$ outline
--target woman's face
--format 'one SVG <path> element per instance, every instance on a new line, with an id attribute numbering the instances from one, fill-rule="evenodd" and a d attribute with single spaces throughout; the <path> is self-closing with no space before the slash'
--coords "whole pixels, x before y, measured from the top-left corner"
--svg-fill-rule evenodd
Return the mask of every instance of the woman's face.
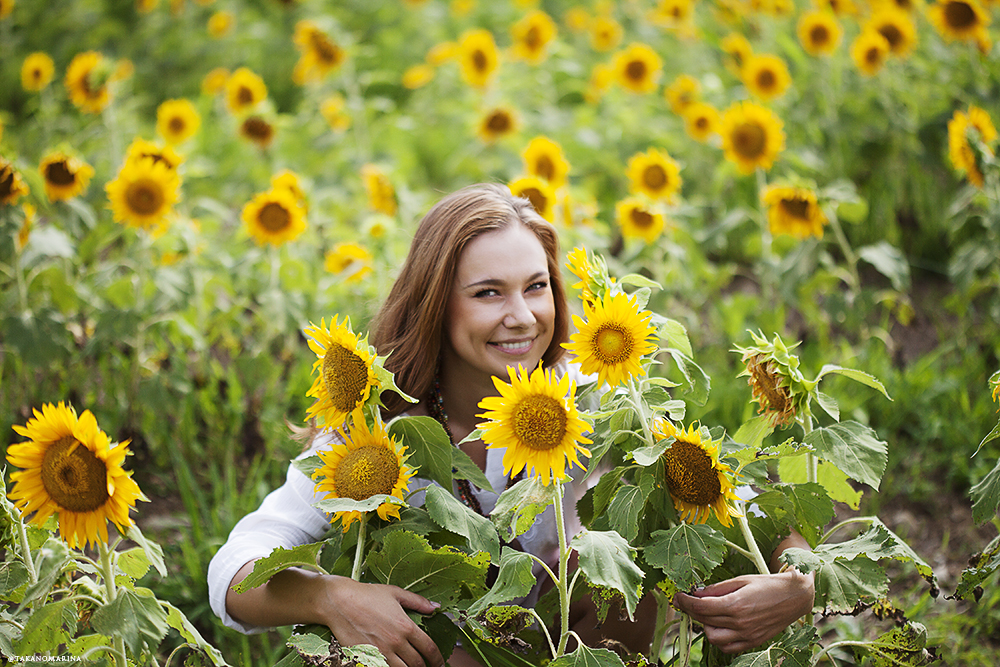
<path id="1" fill-rule="evenodd" d="M 473 238 L 461 254 L 446 312 L 444 356 L 444 369 L 451 381 L 483 383 L 492 390 L 492 376 L 508 377 L 507 368 L 519 364 L 529 371 L 536 368 L 553 337 L 555 310 L 545 251 L 537 237 L 522 224 L 513 224 L 503 229 L 489 232 Z"/>

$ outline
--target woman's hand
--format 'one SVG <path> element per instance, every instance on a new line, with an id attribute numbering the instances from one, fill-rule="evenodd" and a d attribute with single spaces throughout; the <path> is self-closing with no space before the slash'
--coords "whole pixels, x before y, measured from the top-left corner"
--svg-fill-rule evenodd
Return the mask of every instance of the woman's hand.
<path id="1" fill-rule="evenodd" d="M 804 575 L 793 568 L 777 574 L 761 575 L 745 575 L 710 585 L 691 594 L 677 593 L 674 598 L 675 604 L 693 619 L 703 625 L 706 639 L 726 653 L 736 653 L 756 647 L 778 635 L 795 620 L 811 612 L 815 595 L 814 574 Z"/>

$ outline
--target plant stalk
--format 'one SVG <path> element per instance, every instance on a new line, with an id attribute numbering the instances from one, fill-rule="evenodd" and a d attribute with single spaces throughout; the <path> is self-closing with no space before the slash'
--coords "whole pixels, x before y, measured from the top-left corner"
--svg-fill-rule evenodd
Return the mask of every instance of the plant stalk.
<path id="1" fill-rule="evenodd" d="M 555 583 L 559 593 L 560 607 L 560 638 L 556 657 L 564 656 L 569 636 L 569 611 L 570 603 L 568 591 L 568 570 L 569 550 L 567 542 L 562 503 L 563 491 L 561 483 L 557 483 L 554 502 L 559 546 L 559 575 Z"/>
<path id="2" fill-rule="evenodd" d="M 363 513 L 359 522 L 358 542 L 357 543 L 354 563 L 351 576 L 353 580 L 360 581 L 361 572 L 363 561 L 364 547 L 366 539 L 366 532 L 368 516 L 368 512 Z"/>
<path id="3" fill-rule="evenodd" d="M 678 662 L 679 667 L 690 667 L 691 661 L 691 648 L 692 644 L 691 631 L 691 621 L 689 616 L 685 613 L 680 613 L 680 621 L 678 641 Z"/>
<path id="4" fill-rule="evenodd" d="M 652 593 L 657 604 L 657 608 L 653 638 L 650 649 L 649 659 L 651 663 L 658 664 L 661 656 L 668 626 L 669 602 L 664 593 L 654 586 Z"/>
<path id="5" fill-rule="evenodd" d="M 29 573 L 30 584 L 34 585 L 38 581 L 36 568 L 33 560 L 24 522 L 22 518 L 18 523 L 19 540 L 22 559 Z"/>
<path id="6" fill-rule="evenodd" d="M 102 542 L 98 542 L 101 569 L 107 594 L 107 605 L 113 603 L 117 596 L 117 588 L 115 578 L 115 562 L 106 544 Z M 119 634 L 114 637 L 114 651 L 116 667 L 126 667 L 127 659 L 125 651 L 124 638 Z"/>
<path id="7" fill-rule="evenodd" d="M 752 560 L 761 574 L 770 574 L 770 569 L 761 552 L 751 531 L 746 515 L 746 507 L 744 503 L 742 508 L 742 512 L 737 518 L 740 527 L 752 556 Z"/>

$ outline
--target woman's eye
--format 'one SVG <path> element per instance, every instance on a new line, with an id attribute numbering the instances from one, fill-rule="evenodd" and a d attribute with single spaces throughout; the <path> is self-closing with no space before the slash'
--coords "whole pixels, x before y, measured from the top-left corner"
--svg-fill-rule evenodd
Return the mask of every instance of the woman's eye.
<path id="1" fill-rule="evenodd" d="M 544 289 L 548 287 L 548 281 L 539 281 L 529 286 L 528 290 L 539 290 Z"/>
<path id="2" fill-rule="evenodd" d="M 479 298 L 493 296 L 498 294 L 497 290 L 490 288 L 488 289 L 484 289 L 477 291 L 474 295 L 475 298 Z"/>

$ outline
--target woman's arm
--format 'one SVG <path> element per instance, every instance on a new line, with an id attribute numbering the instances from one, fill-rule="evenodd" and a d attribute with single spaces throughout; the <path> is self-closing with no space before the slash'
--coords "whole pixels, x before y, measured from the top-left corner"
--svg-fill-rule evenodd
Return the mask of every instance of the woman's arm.
<path id="1" fill-rule="evenodd" d="M 707 640 L 726 653 L 735 653 L 757 647 L 776 636 L 797 619 L 811 612 L 815 598 L 814 573 L 806 575 L 793 568 L 778 573 L 781 564 L 778 558 L 787 549 L 793 547 L 809 549 L 809 545 L 801 535 L 794 531 L 774 549 L 770 563 L 771 575 L 745 575 L 707 586 L 691 594 L 677 593 L 674 598 L 675 605 L 703 626 Z"/>
<path id="2" fill-rule="evenodd" d="M 423 597 L 395 586 L 360 583 L 346 577 L 319 574 L 296 568 L 284 570 L 273 577 L 265 584 L 239 595 L 231 588 L 253 571 L 253 562 L 249 562 L 237 572 L 226 595 L 226 609 L 237 621 L 256 626 L 272 627 L 299 624 L 319 624 L 328 627 L 343 647 L 361 644 L 373 644 L 386 658 L 390 667 L 443 667 L 444 660 L 436 645 L 406 614 L 405 608 L 425 614 L 432 613 L 438 606 Z"/>

